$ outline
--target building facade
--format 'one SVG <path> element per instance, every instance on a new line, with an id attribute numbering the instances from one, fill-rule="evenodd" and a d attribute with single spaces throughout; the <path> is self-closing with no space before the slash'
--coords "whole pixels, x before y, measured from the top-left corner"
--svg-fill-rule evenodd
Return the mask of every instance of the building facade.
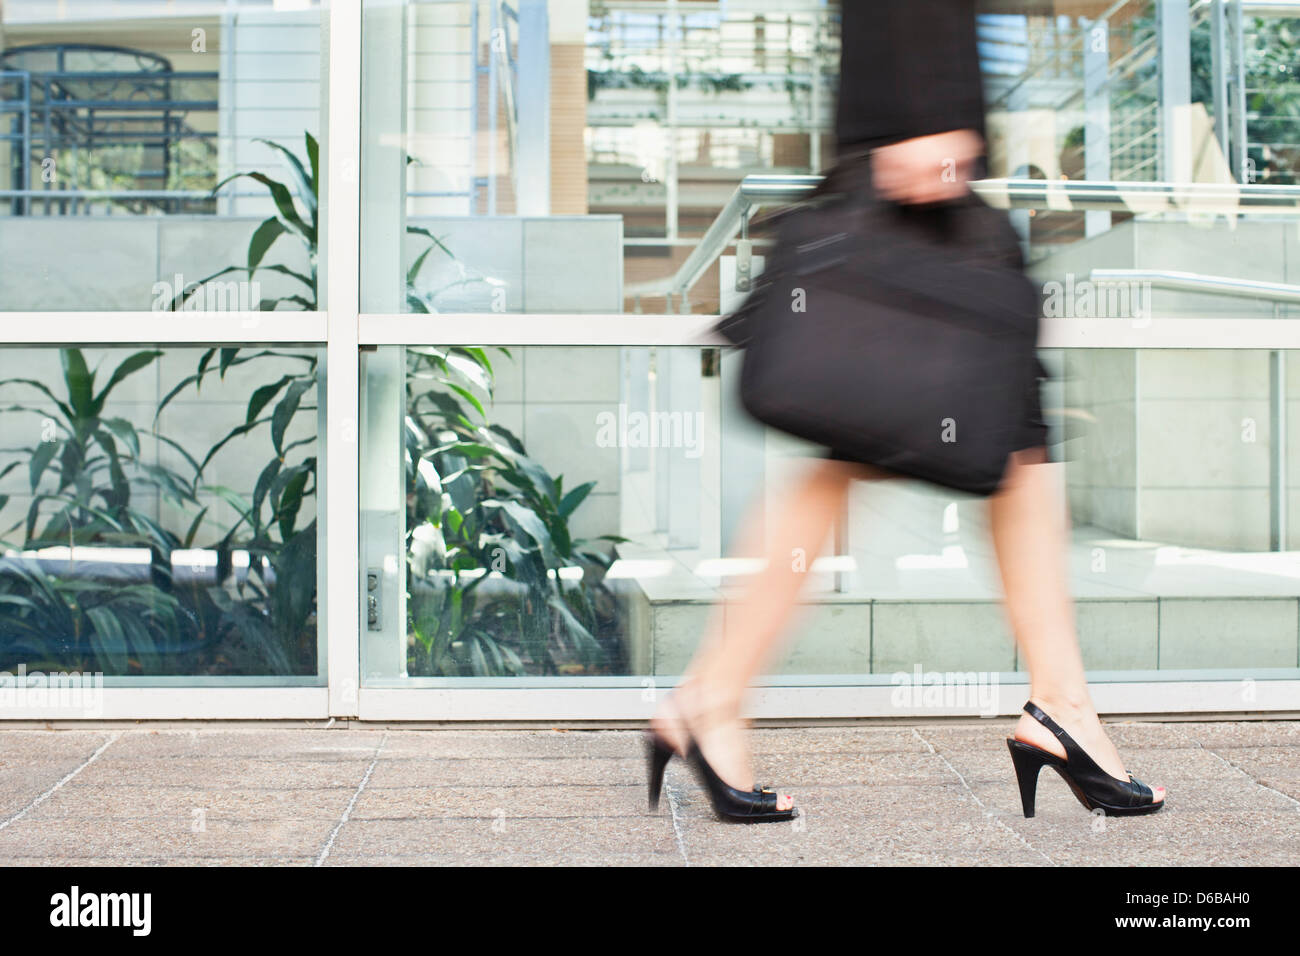
<path id="1" fill-rule="evenodd" d="M 0 719 L 187 718 L 608 721 L 640 719 L 681 671 L 709 618 L 754 566 L 732 548 L 751 500 L 779 514 L 792 470 L 816 450 L 754 426 L 734 398 L 739 360 L 709 330 L 744 294 L 770 240 L 755 215 L 804 194 L 833 160 L 839 7 L 821 0 L 3 0 L 0 13 L 0 414 L 5 422 L 0 479 Z M 1012 216 L 1043 297 L 1047 411 L 1072 526 L 1070 564 L 1084 654 L 1103 713 L 1274 713 L 1300 711 L 1300 466 L 1300 360 L 1287 361 L 1300 342 L 1300 196 L 1289 4 L 1175 0 L 1003 0 L 979 14 L 991 167 L 976 192 Z M 909 483 L 857 488 L 827 555 L 790 555 L 810 577 L 790 652 L 754 697 L 755 715 L 786 718 L 1015 713 L 1025 682 L 1001 609 L 983 502 Z M 83 696 L 55 693 L 45 677 L 89 689 Z"/>

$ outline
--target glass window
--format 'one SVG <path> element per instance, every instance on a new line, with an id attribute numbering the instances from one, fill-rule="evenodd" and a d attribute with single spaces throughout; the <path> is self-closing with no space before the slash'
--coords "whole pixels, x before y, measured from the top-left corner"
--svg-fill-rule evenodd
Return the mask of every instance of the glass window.
<path id="1" fill-rule="evenodd" d="M 317 618 L 319 350 L 266 348 L 65 348 L 0 348 L 0 419 L 6 439 L 0 462 L 0 671 L 74 671 L 113 678 L 274 679 L 276 683 L 319 683 L 323 658 Z"/>
<path id="2" fill-rule="evenodd" d="M 10 311 L 310 310 L 318 308 L 319 144 L 322 95 L 321 10 L 318 1 L 247 0 L 218 4 L 197 0 L 147 0 L 127 5 L 99 0 L 11 0 L 3 6 L 0 51 L 0 203 L 0 308 Z"/>
<path id="3" fill-rule="evenodd" d="M 363 640 L 363 674 L 371 685 L 426 677 L 673 677 L 680 673 L 717 610 L 762 563 L 762 553 L 742 540 L 743 515 L 754 500 L 762 503 L 769 523 L 781 516 L 792 480 L 818 450 L 752 425 L 732 398 L 738 357 L 700 348 L 567 348 L 469 349 L 409 346 L 367 352 L 362 547 L 374 599 Z M 1086 665 L 1101 679 L 1296 674 L 1300 566 L 1293 551 L 1300 531 L 1285 522 L 1300 454 L 1277 428 L 1274 391 L 1291 408 L 1289 354 L 1254 351 L 1073 349 L 1043 353 L 1058 377 L 1045 402 L 1062 491 L 1071 508 L 1070 568 Z M 797 683 L 829 676 L 881 683 L 914 671 L 1015 672 L 1021 667 L 1004 620 L 984 501 L 901 481 L 857 486 L 826 555 L 791 555 L 809 574 L 795 641 L 779 679 Z"/>
<path id="4" fill-rule="evenodd" d="M 365 231 L 379 245 L 368 268 L 363 257 L 363 312 L 549 312 L 590 313 L 715 311 L 718 303 L 718 247 L 695 275 L 691 253 L 747 175 L 816 173 L 831 161 L 838 12 L 822 2 L 707 5 L 622 2 L 369 2 L 365 4 L 365 75 L 372 88 L 363 111 Z"/>
<path id="5" fill-rule="evenodd" d="M 1001 4 L 977 20 L 988 112 L 988 172 L 977 193 L 1012 216 L 1049 325 L 1098 321 L 1101 341 L 1125 339 L 1139 347 L 1047 349 L 1046 405 L 1072 521 L 1071 563 L 1086 663 L 1100 676 L 1295 672 L 1297 592 L 1290 569 L 1288 372 L 1285 352 L 1154 348 L 1160 323 L 1194 318 L 1223 322 L 1284 317 L 1300 298 L 1287 293 L 1297 196 L 1257 188 L 1292 182 L 1278 68 L 1281 19 L 1217 15 L 1209 4 Z M 499 342 L 492 313 L 718 315 L 742 301 L 774 235 L 761 213 L 803 195 L 835 158 L 834 100 L 841 43 L 836 3 L 460 2 L 366 0 L 364 38 L 362 312 L 480 314 L 485 341 Z M 738 409 L 733 388 L 739 356 L 697 347 L 518 346 L 508 350 L 440 347 L 413 314 L 406 346 L 383 344 L 363 357 L 362 549 L 368 608 L 362 639 L 362 678 L 372 686 L 435 678 L 639 677 L 678 674 L 718 607 L 753 572 L 752 556 L 736 551 L 743 513 L 757 499 L 774 515 L 807 447 L 755 428 Z M 997 603 L 998 581 L 981 503 L 902 482 L 857 489 L 828 556 L 810 562 L 805 614 L 782 681 L 847 676 L 877 682 L 914 667 L 1015 672 L 1020 666 Z M 1232 640 L 1241 615 L 1259 615 L 1260 643 Z"/>
<path id="6" fill-rule="evenodd" d="M 10 334 L 0 345 L 0 667 L 91 669 L 128 684 L 323 684 L 331 650 L 330 708 L 355 713 L 357 665 L 363 689 L 484 681 L 584 685 L 674 676 L 756 566 L 740 532 L 752 502 L 779 516 L 802 459 L 821 452 L 755 427 L 736 403 L 738 355 L 713 347 L 707 329 L 744 299 L 775 237 L 769 211 L 806 195 L 833 160 L 842 5 L 821 0 L 374 0 L 330 6 L 315 0 L 5 0 L 0 15 L 0 302 Z M 1294 676 L 1298 657 L 1293 483 L 1296 360 L 1285 322 L 1297 305 L 1294 226 L 1300 218 L 1289 40 L 1300 20 L 1240 4 L 1009 1 L 989 5 L 977 20 L 987 110 L 988 167 L 975 192 L 1009 213 L 1043 302 L 1047 415 L 1072 526 L 1070 558 L 1086 662 L 1100 680 Z M 796 643 L 777 680 L 792 684 L 880 685 L 911 669 L 1016 672 L 981 503 L 902 482 L 856 488 L 827 556 L 798 556 L 809 576 Z M 357 263 L 361 295 L 325 322 L 324 198 L 358 189 L 360 230 L 334 230 L 336 260 Z M 204 311 L 128 348 L 117 312 Z M 347 526 L 324 548 L 325 489 L 350 487 L 358 466 L 361 498 L 330 501 L 333 518 L 359 510 L 359 542 Z M 331 17 L 339 55 L 332 114 L 322 36 Z M 271 326 L 212 312 L 318 312 Z M 346 146 L 360 132 L 360 154 L 329 167 L 327 133 Z M 326 405 L 325 353 L 362 375 L 333 377 Z M 48 313 L 49 338 L 30 344 L 32 312 Z"/>

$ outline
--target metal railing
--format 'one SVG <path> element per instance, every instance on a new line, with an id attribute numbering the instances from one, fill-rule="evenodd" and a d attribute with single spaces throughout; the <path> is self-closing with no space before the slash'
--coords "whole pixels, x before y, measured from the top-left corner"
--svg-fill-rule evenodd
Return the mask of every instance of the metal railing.
<path id="1" fill-rule="evenodd" d="M 1256 299 L 1278 303 L 1300 303 L 1300 285 L 1296 285 L 1174 271 L 1127 269 L 1093 269 L 1089 275 L 1094 283 L 1123 282 L 1140 282 L 1168 290 L 1202 293 L 1228 297 Z"/>
<path id="2" fill-rule="evenodd" d="M 1058 211 L 1107 211 L 1154 214 L 1285 215 L 1300 216 L 1300 186 L 1284 185 L 1139 182 L 1098 182 L 1031 179 L 992 179 L 972 182 L 972 190 L 995 208 Z M 761 206 L 794 202 L 806 197 L 823 181 L 820 175 L 746 175 L 688 257 L 671 277 L 629 285 L 626 291 L 631 297 L 666 297 L 670 313 L 679 302 L 681 312 L 689 312 L 689 292 L 737 236 L 747 241 L 749 221 Z"/>
<path id="3" fill-rule="evenodd" d="M 201 158 L 187 161 L 201 174 L 208 161 L 215 162 L 217 133 L 193 128 L 188 121 L 192 113 L 216 113 L 219 107 L 216 87 L 220 75 L 215 71 L 174 71 L 166 58 L 147 51 L 93 44 L 39 44 L 7 48 L 0 56 L 0 114 L 13 127 L 0 132 L 0 139 L 12 143 L 6 182 L 16 187 L 11 212 L 22 215 L 32 211 L 22 192 L 31 189 L 54 156 L 68 159 L 70 186 L 78 188 L 77 170 L 87 170 L 143 185 L 168 184 L 184 177 L 187 152 L 180 146 L 191 143 Z M 96 154 L 99 150 L 138 149 L 133 168 L 117 169 Z M 177 211 L 170 205 L 171 191 L 141 189 L 139 199 L 148 194 L 162 211 Z"/>

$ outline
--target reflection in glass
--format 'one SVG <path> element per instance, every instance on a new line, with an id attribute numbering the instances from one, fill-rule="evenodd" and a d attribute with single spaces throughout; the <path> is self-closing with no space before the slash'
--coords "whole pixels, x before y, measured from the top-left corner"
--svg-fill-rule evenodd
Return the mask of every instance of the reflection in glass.
<path id="1" fill-rule="evenodd" d="M 678 676 L 716 609 L 760 566 L 756 542 L 739 536 L 741 516 L 757 497 L 773 521 L 787 505 L 786 489 L 818 449 L 754 427 L 734 402 L 738 356 L 700 348 L 517 348 L 487 351 L 413 346 L 366 353 L 367 434 L 363 434 L 363 556 L 376 600 L 363 637 L 363 673 L 373 686 L 432 678 Z M 1294 446 L 1274 429 L 1272 389 L 1288 390 L 1293 373 L 1275 380 L 1267 352 L 1080 349 L 1042 353 L 1055 378 L 1044 397 L 1058 475 L 1071 517 L 1070 576 L 1086 664 L 1098 680 L 1181 674 L 1275 676 L 1294 671 L 1300 630 L 1300 569 L 1285 505 L 1294 498 Z M 789 656 L 775 665 L 786 683 L 827 675 L 877 683 L 915 672 L 1015 672 L 1021 668 L 1005 621 L 985 502 L 907 482 L 856 485 L 827 554 L 789 556 L 808 576 Z M 1275 447 L 1285 458 L 1282 473 L 1269 456 Z"/>
<path id="2" fill-rule="evenodd" d="M 408 607 L 411 637 L 407 665 L 411 676 L 470 676 L 544 674 L 618 674 L 626 671 L 612 594 L 601 580 L 609 565 L 608 534 L 589 540 L 577 535 L 574 520 L 598 482 L 567 482 L 529 454 L 517 434 L 501 423 L 475 393 L 490 397 L 495 389 L 493 359 L 482 349 L 413 347 L 406 349 L 405 461 Z M 512 362 L 511 352 L 496 349 L 495 362 Z"/>
<path id="3" fill-rule="evenodd" d="M 147 0 L 129 5 L 88 1 L 11 0 L 0 7 L 0 169 L 0 257 L 7 265 L 0 283 L 0 309 L 28 311 L 167 310 L 185 296 L 191 308 L 220 311 L 310 307 L 315 300 L 317 158 L 313 149 L 321 122 L 321 9 L 317 0 L 289 5 L 258 0 L 214 4 L 196 0 Z M 297 234 L 306 248 L 289 250 L 283 245 L 262 262 L 270 242 L 283 233 Z M 220 285 L 196 297 L 193 286 L 217 272 Z"/>
<path id="4" fill-rule="evenodd" d="M 313 676 L 317 674 L 317 355 L 313 350 L 229 349 L 12 349 L 0 351 L 5 447 L 0 453 L 0 518 L 3 552 L 0 562 L 0 669 L 100 672 L 109 676 Z"/>
<path id="5" fill-rule="evenodd" d="M 364 230 L 379 250 L 362 268 L 364 311 L 645 313 L 726 311 L 744 287 L 745 266 L 759 267 L 771 235 L 754 214 L 798 197 L 799 177 L 820 173 L 835 160 L 833 126 L 840 38 L 838 3 L 796 0 L 775 11 L 767 3 L 656 4 L 630 0 L 576 4 L 533 0 L 366 3 L 365 72 L 372 91 L 365 110 Z M 1142 205 L 1121 190 L 1102 195 L 1083 184 L 1294 184 L 1296 119 L 1287 110 L 1290 17 L 1240 15 L 1236 7 L 1098 1 L 1072 4 L 1002 3 L 977 19 L 988 114 L 988 177 L 1051 182 L 1058 190 L 1015 199 L 1012 214 L 1030 260 L 1086 278 L 1084 266 L 1192 271 L 1281 281 L 1283 273 L 1253 263 L 1233 240 L 1239 209 L 1181 200 Z M 398 294 L 424 244 L 402 238 L 405 225 L 438 235 L 446 248 L 427 260 L 414 297 Z M 1251 206 L 1250 215 L 1296 213 L 1295 195 Z M 1211 232 L 1203 263 L 1190 253 Z M 1192 315 L 1207 299 L 1186 305 Z"/>

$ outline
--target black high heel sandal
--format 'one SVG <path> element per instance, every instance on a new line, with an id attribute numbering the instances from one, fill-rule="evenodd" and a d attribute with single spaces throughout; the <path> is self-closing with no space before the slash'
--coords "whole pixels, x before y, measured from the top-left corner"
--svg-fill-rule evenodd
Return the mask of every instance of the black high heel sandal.
<path id="1" fill-rule="evenodd" d="M 1153 790 L 1129 774 L 1127 781 L 1116 778 L 1105 771 L 1050 717 L 1032 702 L 1027 702 L 1023 710 L 1053 733 L 1061 743 L 1068 755 L 1064 759 L 1042 749 L 1014 738 L 1007 739 L 1019 787 L 1025 818 L 1032 818 L 1035 814 L 1036 786 L 1040 770 L 1044 765 L 1052 767 L 1063 779 L 1083 806 L 1090 811 L 1099 809 L 1109 816 L 1148 814 L 1159 811 L 1164 801 L 1155 801 Z"/>
<path id="2" fill-rule="evenodd" d="M 778 794 L 769 788 L 756 788 L 751 791 L 743 791 L 732 787 L 720 778 L 703 756 L 697 744 L 691 739 L 686 759 L 704 783 L 714 810 L 724 821 L 746 823 L 780 822 L 794 819 L 798 814 L 797 808 L 777 810 Z M 646 734 L 649 807 L 652 812 L 657 810 L 666 766 L 677 752 L 654 732 Z"/>
<path id="3" fill-rule="evenodd" d="M 649 811 L 657 812 L 666 766 L 677 752 L 652 731 L 645 735 L 646 744 L 649 799 Z"/>

